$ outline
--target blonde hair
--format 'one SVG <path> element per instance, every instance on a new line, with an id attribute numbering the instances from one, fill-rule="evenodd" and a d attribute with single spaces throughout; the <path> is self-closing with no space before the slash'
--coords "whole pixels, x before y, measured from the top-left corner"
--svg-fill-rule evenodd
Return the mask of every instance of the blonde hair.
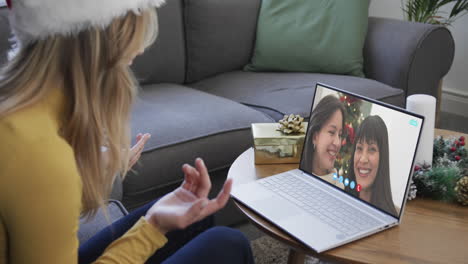
<path id="1" fill-rule="evenodd" d="M 125 175 L 128 169 L 130 138 L 129 122 L 131 105 L 137 92 L 137 86 L 128 64 L 138 52 L 149 46 L 156 39 L 158 27 L 155 9 L 151 8 L 136 14 L 132 11 L 120 18 L 116 18 L 106 29 L 92 28 L 82 32 L 75 36 L 53 36 L 46 39 L 37 41 L 21 48 L 16 55 L 6 66 L 0 74 L 0 118 L 41 101 L 58 85 L 62 89 L 66 99 L 63 125 L 60 134 L 71 146 L 74 151 L 76 163 L 83 182 L 82 213 L 87 216 L 94 215 L 98 209 L 110 195 L 112 184 L 117 174 Z M 106 158 L 107 162 L 104 162 L 101 146 L 107 147 Z M 49 86 L 50 82 L 57 83 L 54 87 Z"/>

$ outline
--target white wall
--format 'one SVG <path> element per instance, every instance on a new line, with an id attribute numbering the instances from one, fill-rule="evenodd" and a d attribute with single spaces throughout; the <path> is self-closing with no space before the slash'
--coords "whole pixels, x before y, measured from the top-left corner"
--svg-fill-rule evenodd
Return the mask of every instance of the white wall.
<path id="1" fill-rule="evenodd" d="M 468 30 L 466 30 L 468 26 L 468 14 L 459 19 L 449 27 L 455 40 L 455 58 L 451 69 L 448 74 L 444 77 L 443 82 L 442 111 L 454 113 L 461 115 L 468 116 Z M 401 1 L 397 0 L 372 0 L 369 11 L 369 16 L 385 17 L 399 19 L 403 19 L 403 13 L 401 9 Z M 445 10 L 450 10 L 452 6 L 448 6 Z"/>
<path id="2" fill-rule="evenodd" d="M 369 16 L 383 17 L 399 19 L 403 19 L 403 13 L 401 10 L 401 2 L 398 0 L 371 0 L 371 3 L 369 9 Z"/>
<path id="3" fill-rule="evenodd" d="M 2 6 L 6 6 L 6 1 L 4 0 L 0 0 L 0 8 Z"/>

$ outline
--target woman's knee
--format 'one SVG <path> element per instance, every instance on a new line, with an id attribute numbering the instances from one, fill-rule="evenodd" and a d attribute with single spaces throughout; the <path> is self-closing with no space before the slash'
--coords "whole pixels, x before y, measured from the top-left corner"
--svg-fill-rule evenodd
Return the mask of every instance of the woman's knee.
<path id="1" fill-rule="evenodd" d="M 210 229 L 205 232 L 205 236 L 206 235 L 212 238 L 210 240 L 214 243 L 210 243 L 210 246 L 216 247 L 213 249 L 219 248 L 223 250 L 230 249 L 235 252 L 240 252 L 238 251 L 244 252 L 247 254 L 251 254 L 250 244 L 249 240 L 248 240 L 243 233 L 235 229 L 230 228 L 226 227 L 218 226 Z"/>
<path id="2" fill-rule="evenodd" d="M 253 263 L 253 257 L 249 242 L 245 236 L 240 231 L 225 227 L 213 227 L 201 234 L 175 253 L 164 262 L 165 264 L 174 263 L 212 263 L 235 264 L 249 264 Z"/>

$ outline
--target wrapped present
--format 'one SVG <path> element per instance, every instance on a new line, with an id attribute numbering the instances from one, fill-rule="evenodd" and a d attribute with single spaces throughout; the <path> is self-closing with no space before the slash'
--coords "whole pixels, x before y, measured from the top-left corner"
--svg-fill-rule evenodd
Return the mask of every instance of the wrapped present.
<path id="1" fill-rule="evenodd" d="M 255 164 L 267 164 L 290 163 L 299 163 L 304 143 L 305 133 L 287 134 L 278 130 L 282 125 L 278 123 L 254 123 L 252 126 L 252 132 L 254 140 Z M 306 122 L 302 122 L 304 128 L 308 127 Z"/>

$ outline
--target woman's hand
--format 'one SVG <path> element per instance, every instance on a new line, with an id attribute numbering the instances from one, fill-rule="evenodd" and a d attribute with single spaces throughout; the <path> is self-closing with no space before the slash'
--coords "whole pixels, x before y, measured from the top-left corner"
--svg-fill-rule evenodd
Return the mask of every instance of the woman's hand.
<path id="1" fill-rule="evenodd" d="M 135 145 L 130 149 L 129 170 L 134 166 L 141 156 L 142 151 L 147 141 L 150 139 L 151 135 L 148 133 L 143 134 L 139 133 L 136 137 L 137 141 Z"/>
<path id="2" fill-rule="evenodd" d="M 183 165 L 182 169 L 185 175 L 185 179 L 181 186 L 172 192 L 168 194 L 155 203 L 148 211 L 145 217 L 147 221 L 164 233 L 177 229 L 183 229 L 195 222 L 199 221 L 207 216 L 212 214 L 224 207 L 229 199 L 232 186 L 232 179 L 228 179 L 224 184 L 223 188 L 215 199 L 209 200 L 208 195 L 211 188 L 211 183 L 207 169 L 202 159 L 197 158 L 195 162 L 195 168 L 187 164 Z"/>

